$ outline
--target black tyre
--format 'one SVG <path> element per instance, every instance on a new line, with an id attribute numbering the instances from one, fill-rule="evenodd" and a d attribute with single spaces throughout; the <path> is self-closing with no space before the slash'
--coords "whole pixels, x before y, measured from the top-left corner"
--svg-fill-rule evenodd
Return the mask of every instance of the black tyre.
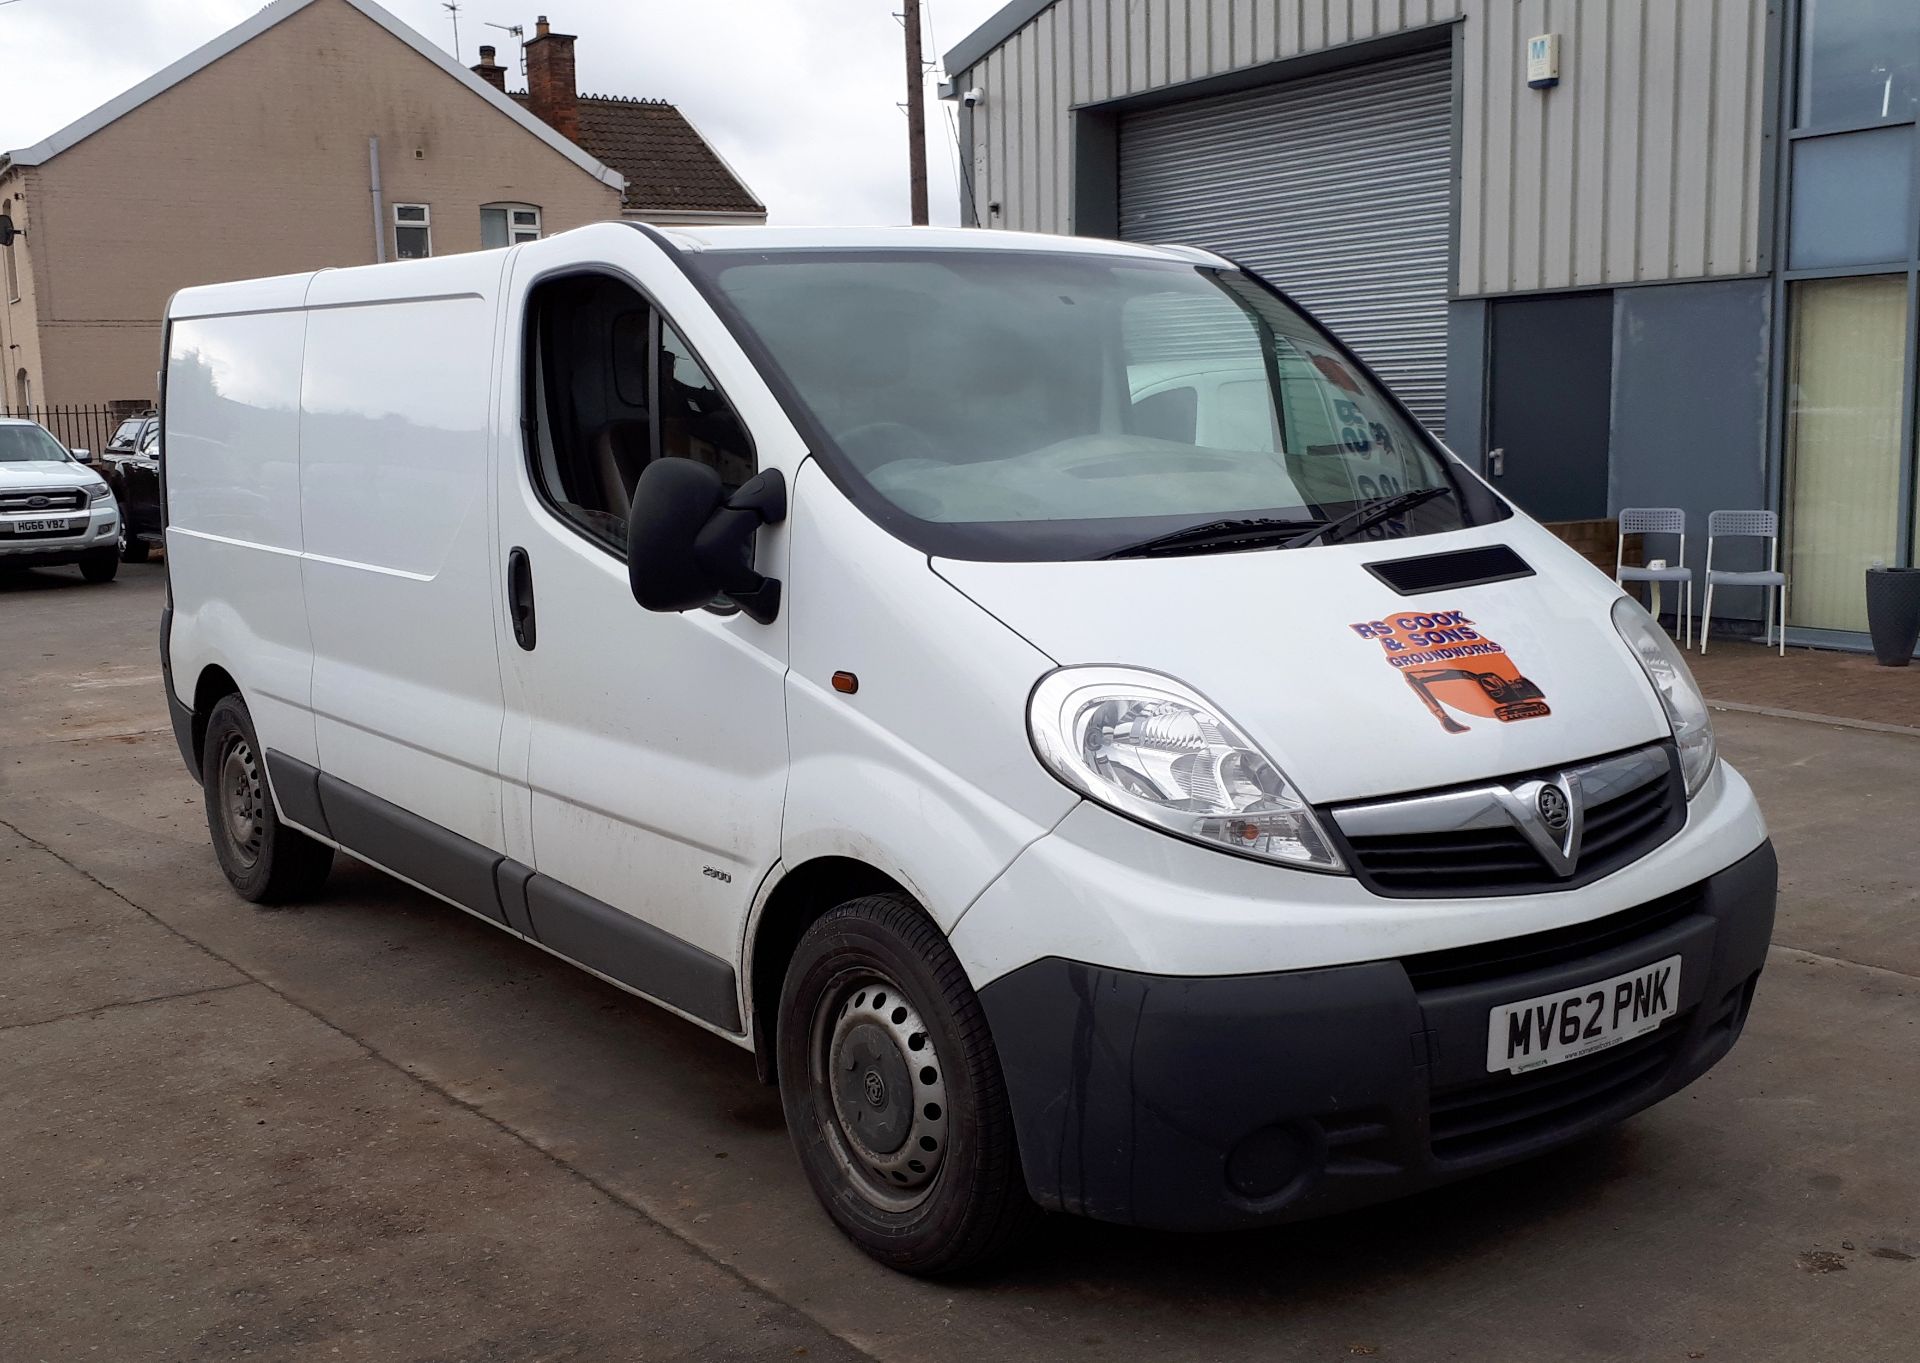
<path id="1" fill-rule="evenodd" d="M 855 899 L 828 912 L 804 933 L 786 973 L 778 1018 L 778 1074 L 786 1120 L 809 1182 L 832 1219 L 863 1251 L 896 1270 L 930 1276 L 980 1268 L 1001 1254 L 1037 1213 L 1025 1190 L 1002 1076 L 983 1010 L 941 931 L 905 896 L 885 894 Z"/>
<path id="2" fill-rule="evenodd" d="M 284 902 L 313 894 L 323 885 L 331 868 L 333 850 L 280 821 L 270 792 L 264 756 L 245 705 L 236 694 L 218 701 L 208 717 L 203 751 L 202 780 L 211 841 L 222 870 L 240 897 L 258 903 Z"/>
<path id="3" fill-rule="evenodd" d="M 80 560 L 80 568 L 84 579 L 91 583 L 103 583 L 111 581 L 117 576 L 120 562 L 119 553 L 115 547 L 86 553 Z"/>
<path id="4" fill-rule="evenodd" d="M 151 555 L 152 546 L 147 540 L 126 533 L 122 538 L 120 554 L 121 561 L 129 563 L 146 563 Z"/>

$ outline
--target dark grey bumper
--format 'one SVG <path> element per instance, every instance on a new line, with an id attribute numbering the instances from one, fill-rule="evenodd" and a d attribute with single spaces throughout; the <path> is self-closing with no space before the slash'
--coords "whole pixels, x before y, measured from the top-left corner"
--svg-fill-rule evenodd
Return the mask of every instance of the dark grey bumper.
<path id="1" fill-rule="evenodd" d="M 1148 976 L 1051 958 L 1024 967 L 980 991 L 1008 1082 L 1028 1188 L 1041 1205 L 1106 1220 L 1171 1229 L 1216 1229 L 1297 1220 L 1391 1198 L 1533 1155 L 1612 1123 L 1684 1087 L 1728 1053 L 1744 1024 L 1771 935 L 1778 873 L 1770 843 L 1680 894 L 1590 924 L 1418 958 L 1278 974 L 1198 978 Z M 1674 954 L 1682 956 L 1677 1014 L 1655 1032 L 1587 1057 L 1518 1076 L 1485 1071 L 1486 1028 L 1492 1007 L 1607 978 Z"/>

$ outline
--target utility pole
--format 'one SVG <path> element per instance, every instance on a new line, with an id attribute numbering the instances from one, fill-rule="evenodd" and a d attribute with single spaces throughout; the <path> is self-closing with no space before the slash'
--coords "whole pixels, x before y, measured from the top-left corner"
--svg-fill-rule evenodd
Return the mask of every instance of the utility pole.
<path id="1" fill-rule="evenodd" d="M 909 134 L 909 177 L 911 221 L 914 225 L 927 225 L 929 221 L 924 98 L 925 69 L 923 65 L 920 0 L 903 0 L 907 83 L 907 99 L 906 110 Z"/>

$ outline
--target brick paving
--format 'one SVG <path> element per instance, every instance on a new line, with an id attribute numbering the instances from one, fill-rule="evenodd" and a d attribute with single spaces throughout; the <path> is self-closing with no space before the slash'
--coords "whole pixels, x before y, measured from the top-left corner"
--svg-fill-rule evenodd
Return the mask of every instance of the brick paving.
<path id="1" fill-rule="evenodd" d="M 1715 639 L 1705 657 L 1696 648 L 1687 653 L 1688 664 L 1710 700 L 1909 727 L 1920 731 L 1920 661 L 1903 668 L 1881 667 L 1871 655 L 1789 647 L 1784 656 L 1756 644 Z"/>

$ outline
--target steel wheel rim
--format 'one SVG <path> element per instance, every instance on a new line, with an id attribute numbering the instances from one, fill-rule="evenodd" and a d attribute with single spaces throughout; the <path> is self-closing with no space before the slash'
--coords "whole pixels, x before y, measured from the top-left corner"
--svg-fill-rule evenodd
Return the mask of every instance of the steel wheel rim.
<path id="1" fill-rule="evenodd" d="M 947 1150 L 947 1106 L 944 1067 L 915 1004 L 894 981 L 875 969 L 841 971 L 821 994 L 810 1027 L 811 1086 L 816 1115 L 837 1162 L 861 1198 L 880 1210 L 897 1214 L 913 1210 L 929 1197 L 944 1166 Z"/>
<path id="2" fill-rule="evenodd" d="M 236 735 L 225 745 L 217 779 L 220 810 L 230 848 L 243 865 L 250 867 L 259 861 L 265 830 L 266 792 L 255 755 L 244 738 Z"/>

